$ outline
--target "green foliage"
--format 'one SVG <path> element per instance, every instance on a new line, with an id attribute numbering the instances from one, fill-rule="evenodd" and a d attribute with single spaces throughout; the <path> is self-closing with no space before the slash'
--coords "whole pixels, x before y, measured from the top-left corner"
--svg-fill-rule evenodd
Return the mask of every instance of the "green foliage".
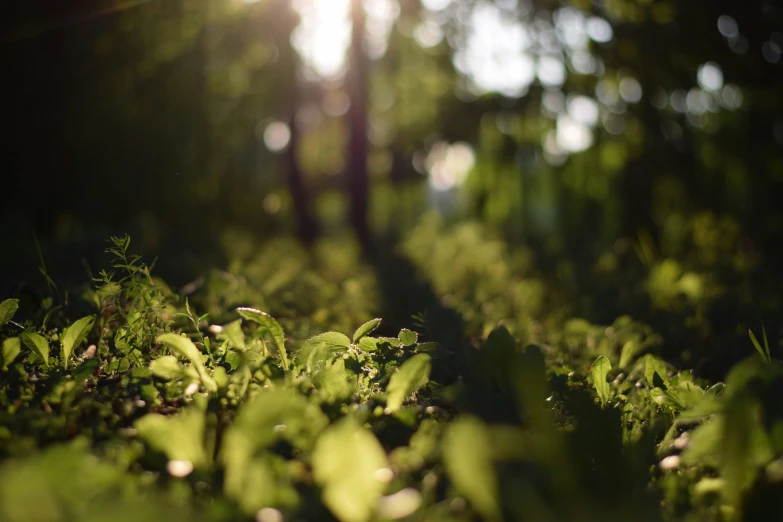
<path id="1" fill-rule="evenodd" d="M 358 424 L 354 419 L 347 417 L 326 429 L 319 438 L 313 450 L 312 462 L 314 479 L 322 487 L 322 497 L 325 504 L 334 515 L 342 522 L 363 522 L 369 520 L 376 504 L 385 488 L 392 472 L 388 467 L 385 451 L 373 434 Z"/>
<path id="2" fill-rule="evenodd" d="M 241 316 L 247 320 L 258 323 L 272 337 L 282 361 L 283 368 L 287 370 L 289 366 L 286 348 L 285 347 L 285 337 L 283 328 L 277 321 L 268 314 L 264 312 L 250 308 L 238 308 L 237 310 Z"/>
<path id="3" fill-rule="evenodd" d="M 443 458 L 446 469 L 457 490 L 471 502 L 479 513 L 487 520 L 501 520 L 501 509 L 499 503 L 499 485 L 493 464 L 492 441 L 485 424 L 476 418 L 466 417 L 451 423 L 444 436 L 443 449 Z"/>
<path id="4" fill-rule="evenodd" d="M 361 325 L 355 332 L 353 336 L 353 342 L 356 343 L 360 341 L 364 337 L 368 335 L 378 328 L 381 322 L 381 318 L 375 318 Z"/>
<path id="5" fill-rule="evenodd" d="M 21 351 L 21 341 L 19 337 L 11 337 L 3 340 L 2 349 L 2 370 L 7 370 L 9 365 L 14 361 Z"/>
<path id="6" fill-rule="evenodd" d="M 87 336 L 92 328 L 95 321 L 95 316 L 87 316 L 76 321 L 69 327 L 66 330 L 62 340 L 61 353 L 61 358 L 65 367 L 67 368 L 68 362 L 74 348 L 86 340 Z"/>
<path id="7" fill-rule="evenodd" d="M 186 338 L 173 333 L 159 335 L 156 341 L 165 345 L 178 355 L 187 359 L 192 363 L 200 379 L 202 384 L 209 392 L 217 392 L 217 385 L 210 375 L 208 374 L 200 352 L 193 342 Z"/>
<path id="8" fill-rule="evenodd" d="M 430 374 L 431 366 L 431 357 L 423 352 L 415 355 L 403 363 L 391 377 L 386 390 L 387 400 L 387 410 L 392 413 L 398 411 L 402 404 L 405 398 L 416 392 L 420 388 L 427 382 Z"/>
<path id="9" fill-rule="evenodd" d="M 41 359 L 45 366 L 48 366 L 49 354 L 50 349 L 49 342 L 42 336 L 37 333 L 30 331 L 26 331 L 21 334 L 21 339 L 27 347 L 31 350 Z"/>
<path id="10" fill-rule="evenodd" d="M 574 520 L 626 520 L 630 512 L 640 520 L 739 520 L 751 507 L 757 494 L 780 486 L 779 458 L 783 453 L 783 416 L 778 399 L 783 379 L 779 361 L 755 357 L 734 367 L 724 383 L 712 384 L 660 357 L 661 337 L 651 326 L 622 315 L 607 326 L 556 313 L 547 321 L 551 343 L 530 343 L 536 329 L 514 326 L 513 318 L 491 328 L 486 336 L 441 339 L 429 313 L 417 315 L 416 331 L 404 328 L 395 336 L 376 335 L 381 319 L 365 322 L 350 337 L 336 330 L 285 338 L 285 332 L 314 332 L 315 326 L 280 321 L 254 308 L 232 306 L 198 315 L 192 302 L 165 295 L 165 285 L 127 267 L 146 266 L 128 255 L 122 269 L 136 275 L 113 286 L 97 281 L 99 317 L 88 316 L 71 323 L 49 302 L 35 319 L 3 328 L 0 391 L 0 519 L 19 521 L 35 491 L 40 500 L 26 520 L 100 520 L 117 504 L 128 518 L 179 517 L 180 511 L 212 522 L 277 516 L 313 520 L 333 518 L 347 522 L 405 518 L 425 520 Z M 120 256 L 129 243 L 121 240 L 113 256 Z M 48 351 L 60 342 L 60 356 Z M 508 296 L 497 285 L 495 297 Z"/>
<path id="11" fill-rule="evenodd" d="M 599 399 L 602 405 L 604 405 L 611 399 L 611 388 L 607 382 L 607 378 L 611 368 L 611 364 L 607 357 L 600 355 L 592 365 L 591 372 L 594 386 Z"/>
<path id="12" fill-rule="evenodd" d="M 165 416 L 153 413 L 148 414 L 134 422 L 133 426 L 137 431 L 140 438 L 150 447 L 163 453 L 169 461 L 182 461 L 190 463 L 194 467 L 204 466 L 209 461 L 204 445 L 205 419 L 204 412 L 197 407 L 192 406 L 173 416 Z"/>
<path id="13" fill-rule="evenodd" d="M 19 299 L 6 299 L 0 303 L 0 327 L 1 327 L 8 323 L 13 317 L 18 309 L 19 305 Z"/>

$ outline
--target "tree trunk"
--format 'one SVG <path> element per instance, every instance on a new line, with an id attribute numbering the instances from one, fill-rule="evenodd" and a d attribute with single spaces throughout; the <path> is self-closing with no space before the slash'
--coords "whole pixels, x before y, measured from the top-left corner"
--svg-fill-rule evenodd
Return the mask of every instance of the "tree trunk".
<path id="1" fill-rule="evenodd" d="M 346 82 L 347 91 L 351 104 L 348 112 L 349 138 L 346 160 L 348 189 L 350 201 L 350 222 L 361 243 L 366 246 L 370 240 L 367 225 L 367 215 L 369 184 L 367 166 L 368 147 L 367 130 L 367 82 L 366 59 L 364 47 L 365 14 L 361 0 L 352 0 L 351 8 L 352 26 L 351 46 L 349 52 L 349 66 Z"/>

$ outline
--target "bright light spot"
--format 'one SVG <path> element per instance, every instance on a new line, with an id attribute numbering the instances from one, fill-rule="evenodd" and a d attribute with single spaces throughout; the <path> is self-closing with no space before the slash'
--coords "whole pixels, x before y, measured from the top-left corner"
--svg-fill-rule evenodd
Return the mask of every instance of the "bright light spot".
<path id="1" fill-rule="evenodd" d="M 431 20 L 426 20 L 417 26 L 414 32 L 414 38 L 421 47 L 426 48 L 430 48 L 436 46 L 442 41 L 444 36 L 443 31 L 439 24 Z"/>
<path id="2" fill-rule="evenodd" d="M 564 83 L 566 74 L 565 68 L 563 62 L 560 58 L 552 56 L 543 56 L 539 58 L 536 70 L 537 77 L 543 85 L 547 87 L 560 87 Z"/>
<path id="3" fill-rule="evenodd" d="M 733 38 L 738 36 L 739 32 L 738 25 L 735 19 L 728 15 L 723 15 L 718 18 L 717 25 L 720 34 L 727 38 Z"/>
<path id="4" fill-rule="evenodd" d="M 516 20 L 504 15 L 496 6 L 489 4 L 481 4 L 473 10 L 469 25 L 470 30 L 465 47 L 456 53 L 454 63 L 461 72 L 470 78 L 480 92 L 498 92 L 509 97 L 518 97 L 526 93 L 529 86 L 534 79 L 534 69 L 533 60 L 526 52 L 531 42 L 527 30 Z"/>
<path id="5" fill-rule="evenodd" d="M 425 161 L 425 167 L 429 175 L 429 183 L 434 190 L 441 191 L 448 190 L 462 184 L 475 164 L 475 155 L 472 147 L 466 143 L 458 142 L 451 145 L 441 141 L 432 146 Z"/>
<path id="6" fill-rule="evenodd" d="M 779 62 L 781 58 L 782 51 L 780 45 L 776 42 L 770 40 L 764 43 L 762 47 L 762 54 L 765 60 L 770 63 L 775 64 Z"/>
<path id="7" fill-rule="evenodd" d="M 601 43 L 609 42 L 613 36 L 613 31 L 611 25 L 604 19 L 597 17 L 590 17 L 587 21 L 586 30 L 589 37 L 596 42 Z"/>
<path id="8" fill-rule="evenodd" d="M 641 99 L 643 94 L 641 85 L 639 83 L 635 78 L 627 77 L 620 80 L 619 87 L 620 96 L 628 103 L 638 103 Z"/>
<path id="9" fill-rule="evenodd" d="M 275 153 L 280 152 L 286 148 L 290 141 L 291 135 L 290 129 L 286 123 L 276 121 L 267 125 L 263 132 L 263 140 L 266 146 L 270 151 Z"/>
<path id="10" fill-rule="evenodd" d="M 381 482 L 387 483 L 391 481 L 394 477 L 394 472 L 389 468 L 380 468 L 375 471 L 373 475 L 375 479 Z"/>
<path id="11" fill-rule="evenodd" d="M 568 97 L 567 103 L 569 116 L 578 122 L 590 127 L 595 126 L 598 120 L 599 112 L 598 105 L 593 99 L 583 95 L 574 95 Z"/>
<path id="12" fill-rule="evenodd" d="M 545 160 L 552 165 L 562 165 L 566 160 L 568 156 L 566 152 L 559 145 L 555 131 L 549 131 L 542 140 L 543 151 Z"/>
<path id="13" fill-rule="evenodd" d="M 350 0 L 330 0 L 330 2 L 298 0 L 293 4 L 301 17 L 301 22 L 292 35 L 292 42 L 306 63 L 320 75 L 324 77 L 336 77 L 342 74 L 346 59 L 346 53 L 350 40 L 351 25 L 350 20 Z"/>
<path id="14" fill-rule="evenodd" d="M 573 53 L 570 57 L 570 64 L 577 73 L 585 75 L 595 73 L 597 68 L 596 61 L 590 53 L 582 51 Z"/>
<path id="15" fill-rule="evenodd" d="M 698 88 L 693 88 L 688 93 L 686 97 L 686 105 L 688 112 L 696 115 L 700 115 L 707 111 L 708 105 L 706 98 L 708 96 L 706 92 Z"/>
<path id="16" fill-rule="evenodd" d="M 685 113 L 687 109 L 686 102 L 687 94 L 682 90 L 677 89 L 671 93 L 669 101 L 670 105 L 674 111 L 681 114 Z"/>
<path id="17" fill-rule="evenodd" d="M 348 95 L 341 90 L 331 90 L 326 93 L 323 99 L 322 106 L 324 113 L 333 117 L 339 117 L 347 113 L 347 112 L 350 107 L 350 99 Z"/>
<path id="18" fill-rule="evenodd" d="M 365 28 L 366 32 L 366 49 L 368 56 L 372 59 L 378 59 L 384 55 L 387 49 L 389 34 L 400 12 L 400 7 L 398 2 L 393 0 L 364 0 L 363 4 L 366 12 L 366 24 Z"/>
<path id="19" fill-rule="evenodd" d="M 425 8 L 431 11 L 439 11 L 444 9 L 451 4 L 452 0 L 422 0 L 422 3 Z"/>
<path id="20" fill-rule="evenodd" d="M 697 74 L 697 81 L 702 88 L 707 91 L 717 91 L 721 89 L 723 85 L 723 74 L 718 64 L 712 62 L 708 62 L 699 67 Z"/>
<path id="21" fill-rule="evenodd" d="M 595 91 L 596 97 L 600 102 L 607 106 L 614 106 L 619 100 L 619 95 L 615 83 L 605 80 L 601 80 L 596 85 Z"/>
<path id="22" fill-rule="evenodd" d="M 283 522 L 284 518 L 282 512 L 276 509 L 267 507 L 268 508 L 263 508 L 256 513 L 256 522 Z"/>
<path id="23" fill-rule="evenodd" d="M 192 463 L 187 460 L 172 460 L 167 462 L 167 472 L 172 476 L 180 478 L 187 476 L 192 472 L 194 468 Z"/>
<path id="24" fill-rule="evenodd" d="M 732 84 L 728 84 L 722 88 L 720 100 L 724 107 L 730 110 L 735 110 L 741 107 L 743 100 L 743 94 L 739 87 Z"/>
<path id="25" fill-rule="evenodd" d="M 586 29 L 585 17 L 580 11 L 570 8 L 561 8 L 556 11 L 553 18 L 559 37 L 570 49 L 577 50 L 586 49 L 588 42 L 588 36 Z"/>
<path id="26" fill-rule="evenodd" d="M 557 143 L 560 149 L 569 152 L 577 152 L 585 150 L 591 146 L 593 142 L 593 132 L 585 125 L 577 121 L 569 115 L 562 115 L 557 118 L 556 129 L 556 133 Z"/>
<path id="27" fill-rule="evenodd" d="M 546 112 L 551 116 L 557 116 L 565 110 L 565 97 L 562 91 L 545 91 L 542 96 L 542 105 Z"/>
<path id="28" fill-rule="evenodd" d="M 265 196 L 262 203 L 264 210 L 267 214 L 273 215 L 278 213 L 281 209 L 282 203 L 280 196 L 276 194 L 272 193 Z"/>
<path id="29" fill-rule="evenodd" d="M 410 488 L 406 488 L 391 495 L 383 497 L 378 501 L 377 508 L 379 519 L 394 520 L 407 517 L 418 509 L 422 500 L 421 495 L 416 489 Z"/>

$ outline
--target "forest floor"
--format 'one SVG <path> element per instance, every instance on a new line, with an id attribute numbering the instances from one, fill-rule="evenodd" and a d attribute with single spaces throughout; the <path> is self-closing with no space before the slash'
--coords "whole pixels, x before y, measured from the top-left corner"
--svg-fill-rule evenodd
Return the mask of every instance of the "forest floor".
<path id="1" fill-rule="evenodd" d="M 540 520 L 783 520 L 783 370 L 777 324 L 761 321 L 781 304 L 770 287 L 750 293 L 750 283 L 766 276 L 762 262 L 716 220 L 696 221 L 687 245 L 671 257 L 625 240 L 585 261 L 555 246 L 541 250 L 506 243 L 475 222 L 449 224 L 429 215 L 393 246 L 366 255 L 349 237 L 323 238 L 308 248 L 284 236 L 261 243 L 239 233 L 224 242 L 225 267 L 202 270 L 197 278 L 170 288 L 157 272 L 177 272 L 183 265 L 162 258 L 155 263 L 135 255 L 129 236 L 110 238 L 102 267 L 81 283 L 56 281 L 41 258 L 40 285 L 18 285 L 0 305 L 0 518 L 4 522 L 131 520 L 216 521 Z"/>

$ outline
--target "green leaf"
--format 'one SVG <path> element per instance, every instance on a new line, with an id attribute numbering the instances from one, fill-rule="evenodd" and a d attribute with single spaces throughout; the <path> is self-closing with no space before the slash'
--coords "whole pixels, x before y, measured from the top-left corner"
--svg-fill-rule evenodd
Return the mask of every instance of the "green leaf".
<path id="1" fill-rule="evenodd" d="M 749 329 L 748 332 L 750 338 L 754 346 L 761 356 L 761 357 L 767 361 L 771 360 L 765 328 L 762 328 L 763 337 L 766 349 L 766 350 L 762 347 L 752 330 Z"/>
<path id="2" fill-rule="evenodd" d="M 8 338 L 3 341 L 2 350 L 2 369 L 6 370 L 9 366 L 19 354 L 21 350 L 21 340 L 17 337 L 11 337 L 13 338 Z"/>
<path id="3" fill-rule="evenodd" d="M 619 364 L 619 368 L 625 368 L 629 365 L 634 361 L 636 357 L 643 348 L 642 344 L 635 340 L 630 340 L 623 344 Z"/>
<path id="4" fill-rule="evenodd" d="M 181 378 L 185 375 L 185 369 L 179 362 L 175 356 L 168 355 L 157 358 L 150 363 L 149 368 L 155 376 L 165 380 L 173 380 Z"/>
<path id="5" fill-rule="evenodd" d="M 237 309 L 238 313 L 247 320 L 252 321 L 257 323 L 267 330 L 273 339 L 282 359 L 283 367 L 286 371 L 289 367 L 287 354 L 285 346 L 285 337 L 283 328 L 276 320 L 267 313 L 252 308 L 242 307 Z"/>
<path id="6" fill-rule="evenodd" d="M 239 319 L 223 326 L 222 329 L 222 333 L 225 334 L 234 349 L 238 351 L 245 351 L 246 348 L 245 337 L 241 327 L 241 319 Z"/>
<path id="7" fill-rule="evenodd" d="M 327 332 L 315 336 L 307 340 L 296 355 L 297 365 L 305 368 L 310 373 L 323 368 L 325 362 L 333 356 L 342 352 L 349 348 L 351 344 L 350 339 L 342 333 L 336 332 Z"/>
<path id="8" fill-rule="evenodd" d="M 141 439 L 152 448 L 165 454 L 169 460 L 182 460 L 189 461 L 195 468 L 206 464 L 208 460 L 204 445 L 205 419 L 204 412 L 193 405 L 175 416 L 165 416 L 153 413 L 145 415 L 136 421 L 133 425 Z"/>
<path id="9" fill-rule="evenodd" d="M 486 425 L 479 419 L 471 416 L 467 416 L 457 420 L 446 428 L 443 443 L 443 461 L 448 475 L 458 492 L 465 497 L 485 520 L 494 521 L 501 521 L 501 512 L 499 504 L 499 486 L 494 467 L 491 435 Z"/>
<path id="10" fill-rule="evenodd" d="M 358 424 L 354 419 L 347 417 L 328 428 L 317 441 L 312 456 L 313 475 L 316 482 L 321 486 L 323 502 L 340 522 L 364 522 L 370 519 L 375 505 L 386 487 L 387 459 L 383 448 L 372 433 Z"/>
<path id="11" fill-rule="evenodd" d="M 387 395 L 387 410 L 391 413 L 396 412 L 401 406 L 405 398 L 416 392 L 422 386 L 428 381 L 429 376 L 431 369 L 431 357 L 424 353 L 415 355 L 403 363 L 395 373 L 391 377 L 386 391 Z"/>
<path id="12" fill-rule="evenodd" d="M 251 464 L 253 457 L 282 439 L 298 450 L 310 451 L 318 435 L 328 425 L 329 420 L 314 401 L 308 401 L 304 395 L 287 388 L 263 389 L 241 406 L 236 417 L 225 430 L 220 448 L 219 459 L 225 470 L 224 488 L 229 497 L 240 500 L 246 494 Z"/>
<path id="13" fill-rule="evenodd" d="M 398 333 L 398 338 L 403 346 L 411 346 L 417 343 L 418 337 L 417 333 L 407 329 L 403 329 Z"/>
<path id="14" fill-rule="evenodd" d="M 644 358 L 645 364 L 645 378 L 651 388 L 657 386 L 654 382 L 655 374 L 657 374 L 663 383 L 668 389 L 670 383 L 666 366 L 666 363 L 660 359 L 650 354 L 649 354 Z"/>
<path id="15" fill-rule="evenodd" d="M 378 347 L 378 340 L 374 338 L 370 337 L 362 337 L 359 342 L 359 348 L 363 351 L 367 352 L 376 351 Z"/>
<path id="16" fill-rule="evenodd" d="M 41 358 L 46 366 L 48 366 L 48 360 L 50 348 L 46 339 L 42 336 L 36 333 L 30 331 L 26 331 L 21 334 L 21 338 L 25 345 L 29 348 Z"/>
<path id="17" fill-rule="evenodd" d="M 353 336 L 353 342 L 356 343 L 360 341 L 364 337 L 372 332 L 377 329 L 381 322 L 381 318 L 375 318 L 365 323 L 358 328 L 355 332 Z"/>
<path id="18" fill-rule="evenodd" d="M 68 360 L 74 348 L 83 342 L 91 330 L 95 321 L 95 316 L 88 316 L 78 320 L 68 327 L 63 338 L 62 343 L 61 353 L 64 365 L 67 369 Z"/>
<path id="19" fill-rule="evenodd" d="M 18 309 L 19 303 L 19 299 L 6 299 L 0 303 L 0 327 L 8 323 L 13 317 Z"/>
<path id="20" fill-rule="evenodd" d="M 156 338 L 156 342 L 166 345 L 170 349 L 179 355 L 188 359 L 193 365 L 197 372 L 202 383 L 208 391 L 213 393 L 217 391 L 217 386 L 213 379 L 208 374 L 204 365 L 200 352 L 190 339 L 181 336 L 174 333 L 167 333 L 161 335 Z"/>
<path id="21" fill-rule="evenodd" d="M 604 406 L 611 396 L 611 389 L 607 381 L 608 374 L 611 369 L 611 364 L 609 360 L 606 356 L 602 355 L 596 359 L 591 368 L 591 374 L 594 382 L 593 383 L 600 401 Z"/>

